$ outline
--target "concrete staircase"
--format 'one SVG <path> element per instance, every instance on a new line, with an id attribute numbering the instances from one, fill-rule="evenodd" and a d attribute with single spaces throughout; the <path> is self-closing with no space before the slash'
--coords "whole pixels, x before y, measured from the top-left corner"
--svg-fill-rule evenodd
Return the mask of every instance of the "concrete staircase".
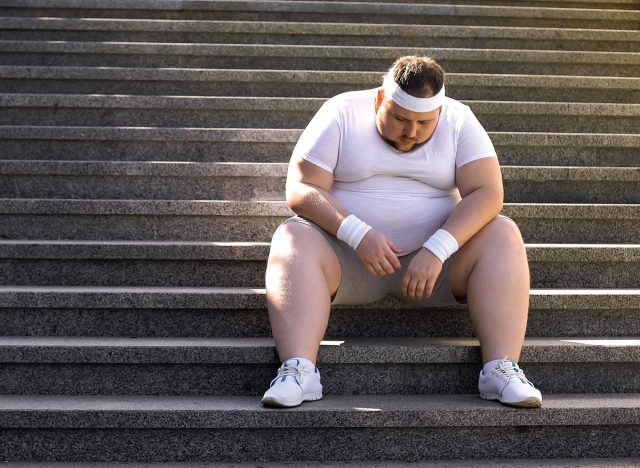
<path id="1" fill-rule="evenodd" d="M 318 466 L 308 461 L 384 466 L 386 462 L 419 462 L 423 466 L 638 466 L 640 452 L 640 5 L 634 0 L 478 0 L 442 5 L 435 1 L 398 2 L 169 0 L 4 0 L 0 2 L 0 416 L 0 461 L 79 466 L 72 462 L 205 463 L 285 463 Z M 266 312 L 263 276 L 271 233 L 290 213 L 283 201 L 286 163 L 302 128 L 327 97 L 343 91 L 378 86 L 381 74 L 397 56 L 416 52 L 434 56 L 448 70 L 447 93 L 469 104 L 492 137 L 502 163 L 506 194 L 504 213 L 517 221 L 526 240 L 532 275 L 531 310 L 521 365 L 546 398 L 541 410 L 517 410 L 481 400 L 476 396 L 481 354 L 465 309 L 421 310 L 390 299 L 366 306 L 335 308 L 319 358 L 326 398 L 291 410 L 264 409 L 258 401 L 278 367 Z"/>

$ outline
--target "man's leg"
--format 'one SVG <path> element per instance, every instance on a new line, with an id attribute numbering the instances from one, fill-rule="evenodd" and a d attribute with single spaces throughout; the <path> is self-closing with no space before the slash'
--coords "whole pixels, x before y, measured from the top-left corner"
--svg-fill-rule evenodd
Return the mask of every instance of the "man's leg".
<path id="1" fill-rule="evenodd" d="M 322 234 L 313 227 L 297 222 L 289 222 L 279 228 L 273 236 L 266 274 L 266 289 L 269 315 L 274 339 L 281 361 L 285 361 L 290 358 L 305 358 L 315 364 L 320 343 L 327 327 L 329 317 L 331 297 L 339 286 L 341 273 L 339 261 L 334 251 Z"/>
<path id="2" fill-rule="evenodd" d="M 481 345 L 483 363 L 506 357 L 513 361 L 518 361 L 525 334 L 528 313 L 530 277 L 525 247 L 519 229 L 513 221 L 507 218 L 497 218 L 489 223 L 462 247 L 456 255 L 452 265 L 452 289 L 456 297 L 467 297 L 471 318 Z"/>
<path id="3" fill-rule="evenodd" d="M 466 295 L 470 312 L 481 346 L 484 367 L 479 376 L 478 387 L 482 398 L 520 407 L 541 407 L 542 395 L 526 377 L 517 364 L 524 339 L 527 321 L 529 296 L 529 273 L 525 247 L 519 230 L 512 220 L 505 218 L 497 218 L 489 223 L 460 249 L 453 262 L 451 276 L 453 293 L 459 297 Z"/>

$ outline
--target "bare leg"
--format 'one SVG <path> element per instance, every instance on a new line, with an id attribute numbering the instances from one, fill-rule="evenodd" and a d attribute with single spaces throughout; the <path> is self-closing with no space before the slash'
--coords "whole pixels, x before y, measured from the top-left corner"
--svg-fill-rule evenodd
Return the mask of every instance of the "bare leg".
<path id="1" fill-rule="evenodd" d="M 273 238 L 266 273 L 266 289 L 269 315 L 274 339 L 281 361 L 294 357 L 300 357 L 316 363 L 319 346 L 327 327 L 330 309 L 330 299 L 339 286 L 341 272 L 339 261 L 332 248 L 318 231 L 311 227 L 297 223 L 288 223 L 277 230 Z"/>
<path id="2" fill-rule="evenodd" d="M 459 297 L 467 296 L 471 318 L 481 344 L 483 363 L 506 357 L 514 361 L 518 361 L 525 335 L 529 304 L 529 291 L 530 277 L 525 247 L 518 227 L 512 220 L 505 218 L 497 218 L 489 223 L 462 247 L 456 255 L 452 268 L 452 288 L 455 295 Z"/>

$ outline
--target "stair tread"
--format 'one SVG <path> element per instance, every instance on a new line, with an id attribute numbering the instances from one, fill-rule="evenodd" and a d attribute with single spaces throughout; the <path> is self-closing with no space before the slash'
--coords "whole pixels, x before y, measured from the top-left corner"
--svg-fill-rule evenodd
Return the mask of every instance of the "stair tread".
<path id="1" fill-rule="evenodd" d="M 4 427 L 198 427 L 254 428 L 267 427 L 315 427 L 319 426 L 342 427 L 515 426 L 562 425 L 636 424 L 640 417 L 640 394 L 545 394 L 542 408 L 534 410 L 508 408 L 497 403 L 482 400 L 475 395 L 393 395 L 327 396 L 318 401 L 287 410 L 278 410 L 262 407 L 259 397 L 205 396 L 80 396 L 0 395 L 0 423 Z"/>
<path id="2" fill-rule="evenodd" d="M 58 175 L 81 176 L 125 176 L 186 177 L 190 178 L 207 177 L 273 177 L 285 179 L 287 172 L 288 163 L 240 162 L 191 162 L 85 161 L 0 160 L 0 175 Z M 583 181 L 640 181 L 640 167 L 562 166 L 533 166 L 501 165 L 503 180 L 521 180 L 544 181 L 564 180 Z"/>
<path id="3" fill-rule="evenodd" d="M 4 363 L 90 363 L 131 364 L 150 363 L 209 364 L 278 364 L 273 339 L 257 337 L 250 338 L 186 337 L 93 337 L 1 336 L 0 341 L 0 357 Z M 330 337 L 321 342 L 318 360 L 319 365 L 343 363 L 360 365 L 373 364 L 389 365 L 398 364 L 443 364 L 466 363 L 476 364 L 480 362 L 480 346 L 477 339 L 456 337 L 448 338 L 364 338 Z M 634 363 L 640 361 L 640 338 L 628 337 L 546 337 L 525 339 L 520 359 L 521 363 Z"/>
<path id="4" fill-rule="evenodd" d="M 398 34 L 397 25 L 390 24 L 299 22 L 286 21 L 280 22 L 265 21 L 261 22 L 245 21 L 195 20 L 134 19 L 90 18 L 40 18 L 0 17 L 0 29 L 27 29 L 31 31 L 53 29 L 57 30 L 106 31 L 160 31 L 167 32 L 262 33 L 295 34 L 366 35 L 385 36 L 391 32 Z M 403 24 L 401 33 L 406 36 L 425 35 L 447 37 L 518 38 L 535 39 L 576 40 L 616 40 L 639 41 L 637 32 L 632 30 L 573 28 L 506 27 L 451 25 L 421 25 Z"/>
<path id="5" fill-rule="evenodd" d="M 67 240 L 0 240 L 0 258 L 43 259 L 168 259 L 191 260 L 257 260 L 266 261 L 270 246 L 269 242 L 216 242 L 194 241 L 105 241 L 97 240 L 89 241 Z M 561 262 L 640 262 L 640 244 L 525 244 L 530 261 Z"/>
<path id="6" fill-rule="evenodd" d="M 303 131 L 299 129 L 220 128 L 126 127 L 93 127 L 71 126 L 25 126 L 0 126 L 0 138 L 13 139 L 90 140 L 128 140 L 174 141 L 178 140 L 193 141 L 295 143 Z M 567 145 L 621 147 L 636 148 L 640 143 L 640 134 L 578 133 L 530 132 L 487 132 L 495 145 L 567 146 Z"/>
<path id="7" fill-rule="evenodd" d="M 26 214 L 86 214 L 109 215 L 134 215 L 225 216 L 282 217 L 294 215 L 284 201 L 239 201 L 217 200 L 151 200 L 75 199 L 26 199 L 6 198 L 0 200 L 0 213 L 9 214 L 15 213 Z M 635 219 L 640 217 L 640 204 L 557 203 L 505 203 L 502 213 L 509 217 L 557 219 L 567 218 L 572 219 Z"/>
<path id="8" fill-rule="evenodd" d="M 209 96 L 160 96 L 88 94 L 58 94 L 9 93 L 0 95 L 0 108 L 25 108 L 50 107 L 75 109 L 86 108 L 149 109 L 210 110 L 219 109 L 230 110 L 270 110 L 293 111 L 316 111 L 326 99 L 322 98 L 288 97 L 247 97 Z M 605 116 L 626 117 L 640 116 L 640 104 L 563 102 L 505 101 L 461 100 L 461 102 L 471 107 L 475 113 L 488 114 L 527 115 L 533 114 L 556 115 L 575 115 L 601 117 Z M 99 127 L 62 127 L 66 128 L 101 128 Z M 19 126 L 1 126 L 6 129 Z"/>
<path id="9" fill-rule="evenodd" d="M 415 52 L 415 48 L 406 47 L 338 46 L 258 44 L 178 43 L 145 42 L 133 41 L 112 43 L 85 41 L 44 41 L 40 40 L 26 41 L 0 40 L 0 52 L 47 53 L 137 54 L 229 56 L 290 57 L 341 58 L 367 58 L 394 59 L 399 55 Z M 565 63 L 636 64 L 640 63 L 640 58 L 637 53 L 623 52 L 539 50 L 521 49 L 430 48 L 429 48 L 420 49 L 425 55 L 436 56 L 440 61 L 453 59 L 475 61 L 488 60 L 497 61 L 540 62 Z"/>
<path id="10" fill-rule="evenodd" d="M 146 308 L 249 309 L 264 309 L 266 305 L 265 289 L 261 288 L 187 287 L 102 287 L 68 286 L 0 286 L 0 295 L 3 307 L 29 307 L 68 308 L 81 307 L 114 308 Z M 532 289 L 530 293 L 530 307 L 534 309 L 592 309 L 613 310 L 638 309 L 640 298 L 640 289 Z M 397 309 L 416 308 L 390 297 L 374 303 L 356 306 L 337 306 L 342 308 L 371 309 Z"/>
<path id="11" fill-rule="evenodd" d="M 266 82 L 342 83 L 360 86 L 379 86 L 381 81 L 380 72 L 330 71 L 306 70 L 268 70 L 193 68 L 167 68 L 161 69 L 149 68 L 95 67 L 63 66 L 37 66 L 4 65 L 0 67 L 0 78 L 7 79 L 110 80 L 170 82 L 177 81 L 221 81 L 238 83 L 245 82 L 255 83 Z M 640 77 L 615 77 L 556 75 L 498 74 L 468 73 L 447 73 L 447 83 L 451 86 L 465 86 L 486 85 L 513 87 L 575 88 L 635 90 L 640 89 Z"/>

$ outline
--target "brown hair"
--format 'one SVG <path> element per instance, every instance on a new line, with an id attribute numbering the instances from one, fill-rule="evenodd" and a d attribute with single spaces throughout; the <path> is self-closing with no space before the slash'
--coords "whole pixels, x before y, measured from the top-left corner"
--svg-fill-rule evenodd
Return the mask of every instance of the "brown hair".
<path id="1" fill-rule="evenodd" d="M 428 94 L 434 95 L 438 93 L 444 85 L 445 77 L 445 71 L 434 59 L 424 56 L 405 56 L 397 59 L 390 68 L 389 72 L 401 89 L 413 96 L 418 97 L 427 97 Z"/>

